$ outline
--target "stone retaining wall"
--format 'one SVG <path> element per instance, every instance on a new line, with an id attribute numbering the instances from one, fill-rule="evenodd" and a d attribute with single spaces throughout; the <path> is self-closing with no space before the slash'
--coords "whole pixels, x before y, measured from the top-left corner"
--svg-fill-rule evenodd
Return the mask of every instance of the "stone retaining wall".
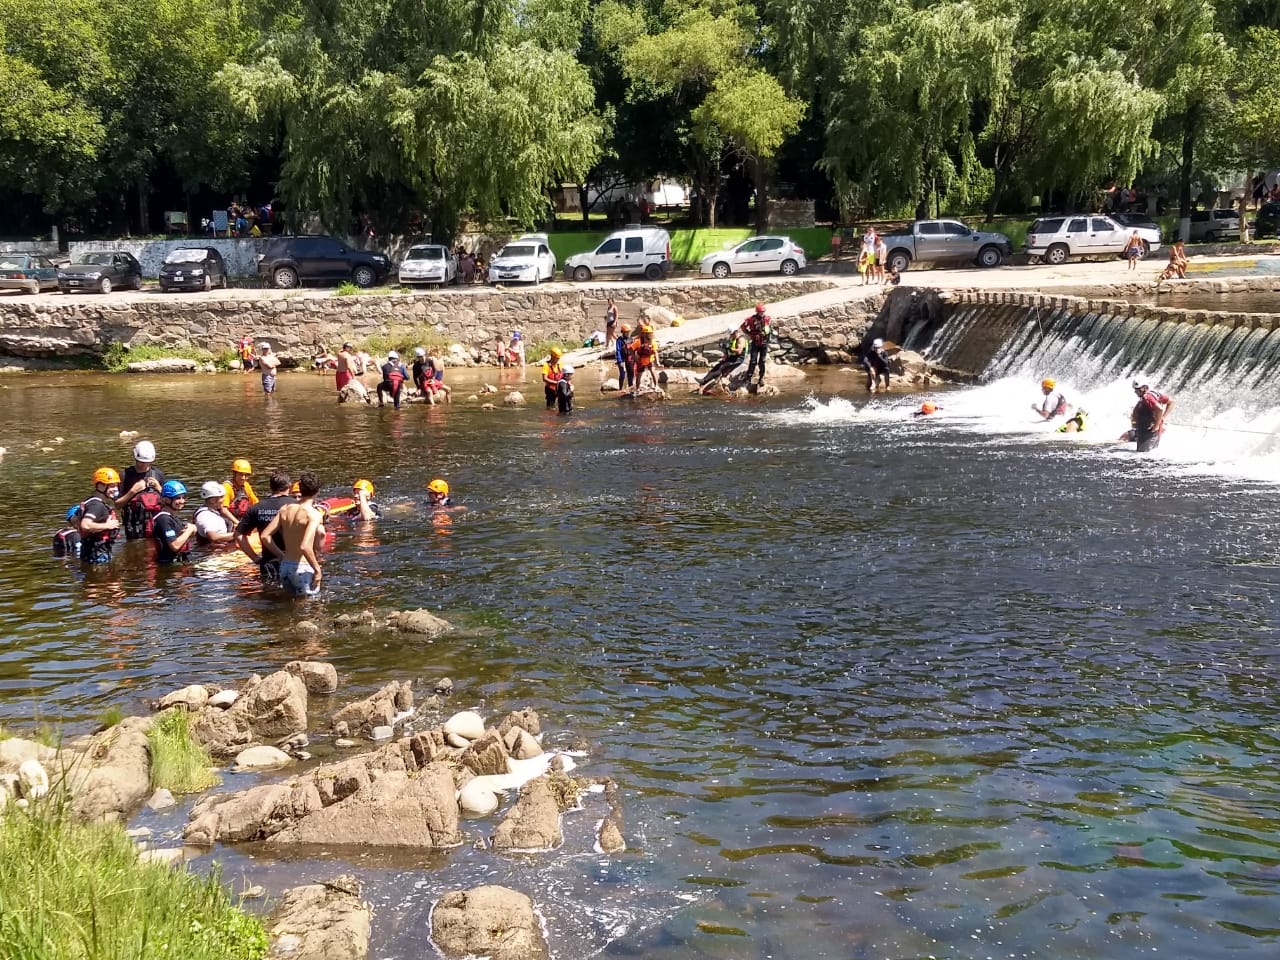
<path id="1" fill-rule="evenodd" d="M 617 300 L 622 318 L 634 317 L 645 305 L 665 306 L 690 319 L 747 308 L 758 300 L 773 301 L 827 289 L 827 280 L 722 283 L 603 284 L 553 288 L 449 290 L 406 295 L 384 294 L 344 297 L 308 295 L 218 299 L 165 297 L 120 299 L 83 297 L 0 304 L 0 354 L 21 357 L 58 357 L 101 354 L 109 342 L 203 349 L 217 355 L 228 350 L 245 334 L 270 343 L 283 356 L 310 357 L 315 344 L 338 346 L 343 340 L 411 336 L 427 341 L 456 343 L 487 358 L 497 336 L 508 337 L 513 329 L 520 329 L 528 342 L 548 340 L 579 344 L 602 325 L 607 296 Z"/>

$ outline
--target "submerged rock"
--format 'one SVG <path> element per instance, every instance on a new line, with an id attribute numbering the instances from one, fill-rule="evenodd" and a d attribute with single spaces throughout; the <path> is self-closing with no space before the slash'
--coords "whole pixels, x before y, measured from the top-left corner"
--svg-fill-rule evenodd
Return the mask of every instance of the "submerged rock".
<path id="1" fill-rule="evenodd" d="M 503 400 L 504 405 L 513 406 L 523 405 L 526 401 L 522 393 L 518 391 L 511 391 Z"/>
<path id="2" fill-rule="evenodd" d="M 492 960 L 543 960 L 547 955 L 547 948 L 531 900 L 526 895 L 504 887 L 489 885 L 445 894 L 436 904 L 431 913 L 431 936 L 436 945 L 449 957 L 488 957 Z"/>
<path id="3" fill-rule="evenodd" d="M 409 611 L 401 611 L 391 614 L 387 620 L 387 626 L 392 629 L 407 633 L 426 636 L 432 638 L 439 637 L 452 629 L 452 625 L 447 621 L 438 617 L 424 609 Z"/>
<path id="4" fill-rule="evenodd" d="M 501 850 L 549 850 L 559 846 L 563 841 L 560 823 L 560 809 L 548 777 L 539 777 L 530 781 L 521 788 L 519 799 L 496 830 L 493 839 L 493 848 Z"/>

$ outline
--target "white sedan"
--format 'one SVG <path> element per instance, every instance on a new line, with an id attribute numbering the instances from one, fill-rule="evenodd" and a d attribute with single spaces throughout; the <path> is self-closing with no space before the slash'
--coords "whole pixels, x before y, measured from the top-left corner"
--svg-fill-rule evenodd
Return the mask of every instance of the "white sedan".
<path id="1" fill-rule="evenodd" d="M 488 268 L 488 283 L 507 281 L 529 282 L 534 284 L 554 278 L 557 267 L 557 261 L 549 246 L 547 234 L 526 234 L 506 244 L 493 258 Z"/>
<path id="2" fill-rule="evenodd" d="M 412 246 L 407 252 L 399 268 L 398 279 L 401 284 L 433 283 L 441 285 L 456 283 L 458 275 L 458 263 L 456 255 L 446 246 L 439 244 L 421 244 Z"/>
<path id="3" fill-rule="evenodd" d="M 736 273 L 761 272 L 777 272 L 787 276 L 793 276 L 807 266 L 804 250 L 787 236 L 759 236 L 747 240 L 734 247 L 708 254 L 700 260 L 700 273 L 722 279 Z"/>

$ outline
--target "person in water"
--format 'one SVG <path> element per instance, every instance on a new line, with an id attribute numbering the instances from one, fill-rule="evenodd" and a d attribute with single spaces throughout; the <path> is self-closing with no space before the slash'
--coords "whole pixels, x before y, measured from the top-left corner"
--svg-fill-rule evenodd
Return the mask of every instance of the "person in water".
<path id="1" fill-rule="evenodd" d="M 366 479 L 359 479 L 352 484 L 352 495 L 355 502 L 355 511 L 361 520 L 371 521 L 381 518 L 380 508 L 373 500 L 375 493 L 374 483 Z"/>
<path id="2" fill-rule="evenodd" d="M 550 410 L 557 405 L 557 395 L 558 383 L 563 377 L 563 368 L 561 363 L 562 351 L 559 347 L 550 347 L 548 360 L 542 365 L 542 380 L 544 387 L 544 396 L 546 403 L 546 409 Z"/>
<path id="3" fill-rule="evenodd" d="M 411 379 L 421 395 L 425 397 L 427 390 L 427 382 L 430 377 L 430 365 L 427 359 L 427 350 L 422 346 L 415 348 L 415 358 L 411 367 Z"/>
<path id="4" fill-rule="evenodd" d="M 631 351 L 631 327 L 625 323 L 620 325 L 619 332 L 614 344 L 615 360 L 618 370 L 618 382 L 619 390 L 623 390 L 630 386 L 634 390 L 635 382 L 635 367 L 634 358 Z"/>
<path id="5" fill-rule="evenodd" d="M 1061 426 L 1057 428 L 1057 432 L 1066 433 L 1081 432 L 1085 430 L 1087 414 L 1083 409 L 1077 409 Z"/>
<path id="6" fill-rule="evenodd" d="M 740 327 L 730 326 L 727 331 L 727 338 L 721 342 L 723 357 L 698 381 L 700 393 L 706 394 L 721 378 L 729 376 L 744 360 L 747 347 L 747 341 Z"/>
<path id="7" fill-rule="evenodd" d="M 156 516 L 153 525 L 153 540 L 155 544 L 155 558 L 157 563 L 166 565 L 189 560 L 192 538 L 197 534 L 197 525 L 192 522 L 183 522 L 177 515 L 185 504 L 187 489 L 181 481 L 169 480 L 164 483 L 161 493 L 163 507 Z"/>
<path id="8" fill-rule="evenodd" d="M 572 365 L 564 364 L 562 378 L 557 384 L 557 410 L 560 415 L 567 415 L 573 413 L 574 401 L 574 391 L 572 380 L 575 371 Z"/>
<path id="9" fill-rule="evenodd" d="M 234 530 L 239 519 L 225 503 L 226 485 L 217 481 L 206 481 L 201 487 L 202 506 L 198 507 L 193 517 L 196 527 L 197 538 L 201 543 L 217 545 L 233 542 L 235 538 Z"/>
<path id="10" fill-rule="evenodd" d="M 890 379 L 889 362 L 883 339 L 875 338 L 868 347 L 864 349 L 861 363 L 867 374 L 867 390 L 874 394 L 880 386 L 880 381 L 883 380 L 882 391 L 888 391 L 890 387 Z"/>
<path id="11" fill-rule="evenodd" d="M 260 578 L 264 585 L 279 582 L 279 566 L 274 555 L 263 549 L 261 553 L 255 549 L 249 537 L 252 532 L 258 532 L 260 545 L 264 542 L 262 533 L 285 505 L 295 502 L 289 494 L 291 479 L 287 473 L 277 472 L 272 474 L 269 480 L 270 495 L 251 507 L 235 528 L 237 544 L 247 557 L 259 566 Z"/>
<path id="12" fill-rule="evenodd" d="M 437 345 L 433 345 L 428 352 L 426 372 L 427 377 L 426 384 L 427 390 L 437 399 L 442 395 L 447 403 L 451 403 L 451 388 L 444 382 L 445 372 L 445 362 L 441 354 L 441 348 Z"/>
<path id="13" fill-rule="evenodd" d="M 912 413 L 912 417 L 920 417 L 929 416 L 939 411 L 944 408 L 937 405 L 932 402 L 926 401 L 917 410 Z"/>
<path id="14" fill-rule="evenodd" d="M 279 358 L 274 354 L 270 342 L 264 342 L 259 345 L 259 354 L 258 362 L 264 394 L 271 395 L 275 394 L 277 372 L 280 362 Z"/>
<path id="15" fill-rule="evenodd" d="M 1158 448 L 1164 428 L 1164 423 L 1174 404 L 1173 399 L 1168 395 L 1151 388 L 1148 384 L 1135 380 L 1132 386 L 1138 399 L 1131 414 L 1132 429 L 1122 436 L 1122 440 L 1136 442 L 1136 452 L 1149 452 Z"/>
<path id="16" fill-rule="evenodd" d="M 397 351 L 392 350 L 387 353 L 387 360 L 381 367 L 383 378 L 377 387 L 378 402 L 380 407 L 385 406 L 384 394 L 391 397 L 395 409 L 401 409 L 401 396 L 404 384 L 409 378 L 409 373 L 401 361 Z"/>
<path id="17" fill-rule="evenodd" d="M 427 485 L 429 500 L 428 505 L 432 508 L 442 508 L 452 506 L 453 502 L 450 497 L 450 488 L 448 483 L 440 478 L 435 478 Z"/>
<path id="18" fill-rule="evenodd" d="M 154 444 L 147 440 L 141 440 L 133 448 L 134 465 L 126 468 L 120 487 L 121 491 L 114 505 L 122 510 L 122 523 L 127 540 L 144 539 L 150 537 L 153 518 L 161 507 L 160 492 L 165 479 L 164 473 L 155 466 L 156 452 Z"/>
<path id="19" fill-rule="evenodd" d="M 317 552 L 324 536 L 322 511 L 313 503 L 321 485 L 314 473 L 304 472 L 299 478 L 300 500 L 283 505 L 263 532 L 262 541 L 265 550 L 278 560 L 281 584 L 293 595 L 299 597 L 310 597 L 318 593 L 323 575 Z"/>
<path id="20" fill-rule="evenodd" d="M 64 526 L 54 534 L 52 548 L 54 557 L 61 558 L 79 558 L 81 547 L 81 535 L 79 531 L 79 520 L 81 513 L 81 506 L 77 504 L 69 509 L 66 514 Z"/>
<path id="21" fill-rule="evenodd" d="M 96 564 L 110 562 L 112 549 L 121 525 L 114 508 L 120 489 L 120 475 L 111 467 L 100 467 L 93 473 L 94 493 L 80 504 L 79 531 L 81 538 L 80 558 L 83 563 Z"/>
<path id="22" fill-rule="evenodd" d="M 1047 376 L 1041 381 L 1042 401 L 1031 405 L 1032 409 L 1044 420 L 1049 420 L 1067 413 L 1070 406 L 1062 392 L 1056 390 L 1056 380 Z"/>
<path id="23" fill-rule="evenodd" d="M 236 458 L 231 465 L 231 480 L 223 482 L 224 494 L 223 503 L 237 519 L 243 517 L 251 506 L 260 501 L 253 489 L 249 479 L 252 473 L 251 463 L 243 458 Z"/>

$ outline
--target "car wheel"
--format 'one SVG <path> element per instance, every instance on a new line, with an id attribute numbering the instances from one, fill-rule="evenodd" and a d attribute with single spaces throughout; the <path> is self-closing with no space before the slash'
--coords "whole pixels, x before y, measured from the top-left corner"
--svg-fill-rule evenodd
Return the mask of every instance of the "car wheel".
<path id="1" fill-rule="evenodd" d="M 102 277 L 99 282 L 98 289 L 101 294 L 109 294 L 112 290 L 112 284 L 110 278 L 106 277 Z"/>
<path id="2" fill-rule="evenodd" d="M 662 269 L 660 265 L 653 263 L 646 266 L 644 274 L 645 278 L 650 281 L 657 281 L 662 279 Z"/>
<path id="3" fill-rule="evenodd" d="M 900 274 L 906 272 L 909 268 L 911 263 L 911 259 L 910 255 L 902 251 L 896 251 L 890 255 L 888 261 L 888 267 Z"/>
<path id="4" fill-rule="evenodd" d="M 26 285 L 25 290 L 29 295 L 38 295 L 40 291 L 39 280 L 35 281 L 32 281 Z"/>
<path id="5" fill-rule="evenodd" d="M 135 275 L 132 282 L 132 288 L 136 291 L 141 291 L 142 287 L 142 279 L 141 275 Z"/>
<path id="6" fill-rule="evenodd" d="M 978 255 L 977 261 L 979 266 L 987 269 L 998 267 L 1002 263 L 1003 257 L 1001 251 L 996 247 L 992 246 L 988 246 L 981 249 Z"/>
<path id="7" fill-rule="evenodd" d="M 1069 255 L 1068 247 L 1064 244 L 1058 243 L 1049 247 L 1043 258 L 1043 262 L 1056 266 L 1065 263 Z"/>
<path id="8" fill-rule="evenodd" d="M 592 276 L 591 270 L 583 264 L 574 268 L 572 276 L 575 281 L 580 282 L 585 282 L 590 280 Z"/>
<path id="9" fill-rule="evenodd" d="M 290 267 L 280 267 L 275 270 L 272 275 L 274 286 L 279 289 L 292 289 L 299 286 L 299 277 L 297 271 Z"/>
<path id="10" fill-rule="evenodd" d="M 797 262 L 793 260 L 789 259 L 782 262 L 780 271 L 783 276 L 789 277 L 794 276 L 798 273 L 799 269 Z"/>
<path id="11" fill-rule="evenodd" d="M 724 279 L 730 276 L 731 271 L 728 264 L 724 262 L 717 262 L 713 267 L 711 272 L 714 277 L 718 279 Z"/>
<path id="12" fill-rule="evenodd" d="M 228 276 L 224 273 L 220 279 L 219 285 L 220 289 L 226 290 L 228 287 Z"/>
<path id="13" fill-rule="evenodd" d="M 376 272 L 370 267 L 362 265 L 357 267 L 353 270 L 352 279 L 356 286 L 362 288 L 369 288 L 375 285 L 377 277 Z"/>
<path id="14" fill-rule="evenodd" d="M 203 290 L 206 292 L 210 292 L 213 288 L 213 282 L 211 277 L 207 274 L 206 274 L 203 280 Z"/>

